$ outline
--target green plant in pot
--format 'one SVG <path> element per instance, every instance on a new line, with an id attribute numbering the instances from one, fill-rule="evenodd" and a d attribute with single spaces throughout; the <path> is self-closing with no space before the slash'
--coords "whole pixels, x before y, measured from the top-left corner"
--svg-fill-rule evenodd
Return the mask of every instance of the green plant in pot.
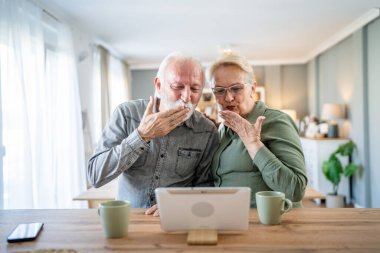
<path id="1" fill-rule="evenodd" d="M 330 155 L 329 159 L 323 162 L 323 173 L 327 179 L 333 184 L 333 192 L 327 196 L 326 201 L 326 207 L 344 207 L 344 196 L 338 194 L 338 188 L 341 181 L 342 176 L 350 177 L 358 170 L 359 166 L 353 163 L 351 159 L 353 151 L 356 149 L 356 145 L 351 141 L 347 142 L 347 143 L 340 145 L 336 151 Z M 348 162 L 346 166 L 343 166 L 340 159 L 342 157 L 348 157 Z"/>

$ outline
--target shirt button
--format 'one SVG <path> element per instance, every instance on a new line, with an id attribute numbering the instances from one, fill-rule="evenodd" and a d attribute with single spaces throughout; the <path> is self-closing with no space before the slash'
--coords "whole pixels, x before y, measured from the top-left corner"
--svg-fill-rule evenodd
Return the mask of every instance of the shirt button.
<path id="1" fill-rule="evenodd" d="M 164 154 L 161 154 L 160 157 L 163 158 L 164 156 Z"/>
<path id="2" fill-rule="evenodd" d="M 155 179 L 158 180 L 159 178 L 159 176 L 155 176 Z"/>
<path id="3" fill-rule="evenodd" d="M 140 150 L 144 150 L 144 147 L 140 147 Z"/>

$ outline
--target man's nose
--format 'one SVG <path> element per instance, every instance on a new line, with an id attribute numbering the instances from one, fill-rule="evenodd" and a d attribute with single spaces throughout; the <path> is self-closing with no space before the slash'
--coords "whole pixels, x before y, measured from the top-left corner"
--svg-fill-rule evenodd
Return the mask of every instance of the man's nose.
<path id="1" fill-rule="evenodd" d="M 190 87 L 188 87 L 186 86 L 182 91 L 181 95 L 181 99 L 186 103 L 190 101 L 191 101 L 191 92 Z"/>

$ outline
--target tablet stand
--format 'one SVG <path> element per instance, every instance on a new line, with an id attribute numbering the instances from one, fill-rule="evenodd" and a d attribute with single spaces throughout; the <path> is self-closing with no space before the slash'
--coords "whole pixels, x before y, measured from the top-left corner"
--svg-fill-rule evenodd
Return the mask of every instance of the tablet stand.
<path id="1" fill-rule="evenodd" d="M 187 244 L 190 245 L 216 245 L 218 240 L 218 234 L 217 230 L 207 229 L 198 229 L 196 230 L 190 230 L 188 233 L 187 240 Z"/>

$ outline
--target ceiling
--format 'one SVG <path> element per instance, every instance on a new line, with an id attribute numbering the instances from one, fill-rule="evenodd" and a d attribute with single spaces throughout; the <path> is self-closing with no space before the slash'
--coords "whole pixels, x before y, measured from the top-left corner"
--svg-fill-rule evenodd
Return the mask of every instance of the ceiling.
<path id="1" fill-rule="evenodd" d="M 378 9 L 371 9 L 380 7 L 380 0 L 218 0 L 74 0 L 35 0 L 42 6 L 54 15 L 81 31 L 91 36 L 131 64 L 132 68 L 142 68 L 157 67 L 164 56 L 173 51 L 180 51 L 198 58 L 206 64 L 216 58 L 222 49 L 228 48 L 244 56 L 254 64 L 281 64 L 304 63 L 375 18 L 379 15 Z"/>

